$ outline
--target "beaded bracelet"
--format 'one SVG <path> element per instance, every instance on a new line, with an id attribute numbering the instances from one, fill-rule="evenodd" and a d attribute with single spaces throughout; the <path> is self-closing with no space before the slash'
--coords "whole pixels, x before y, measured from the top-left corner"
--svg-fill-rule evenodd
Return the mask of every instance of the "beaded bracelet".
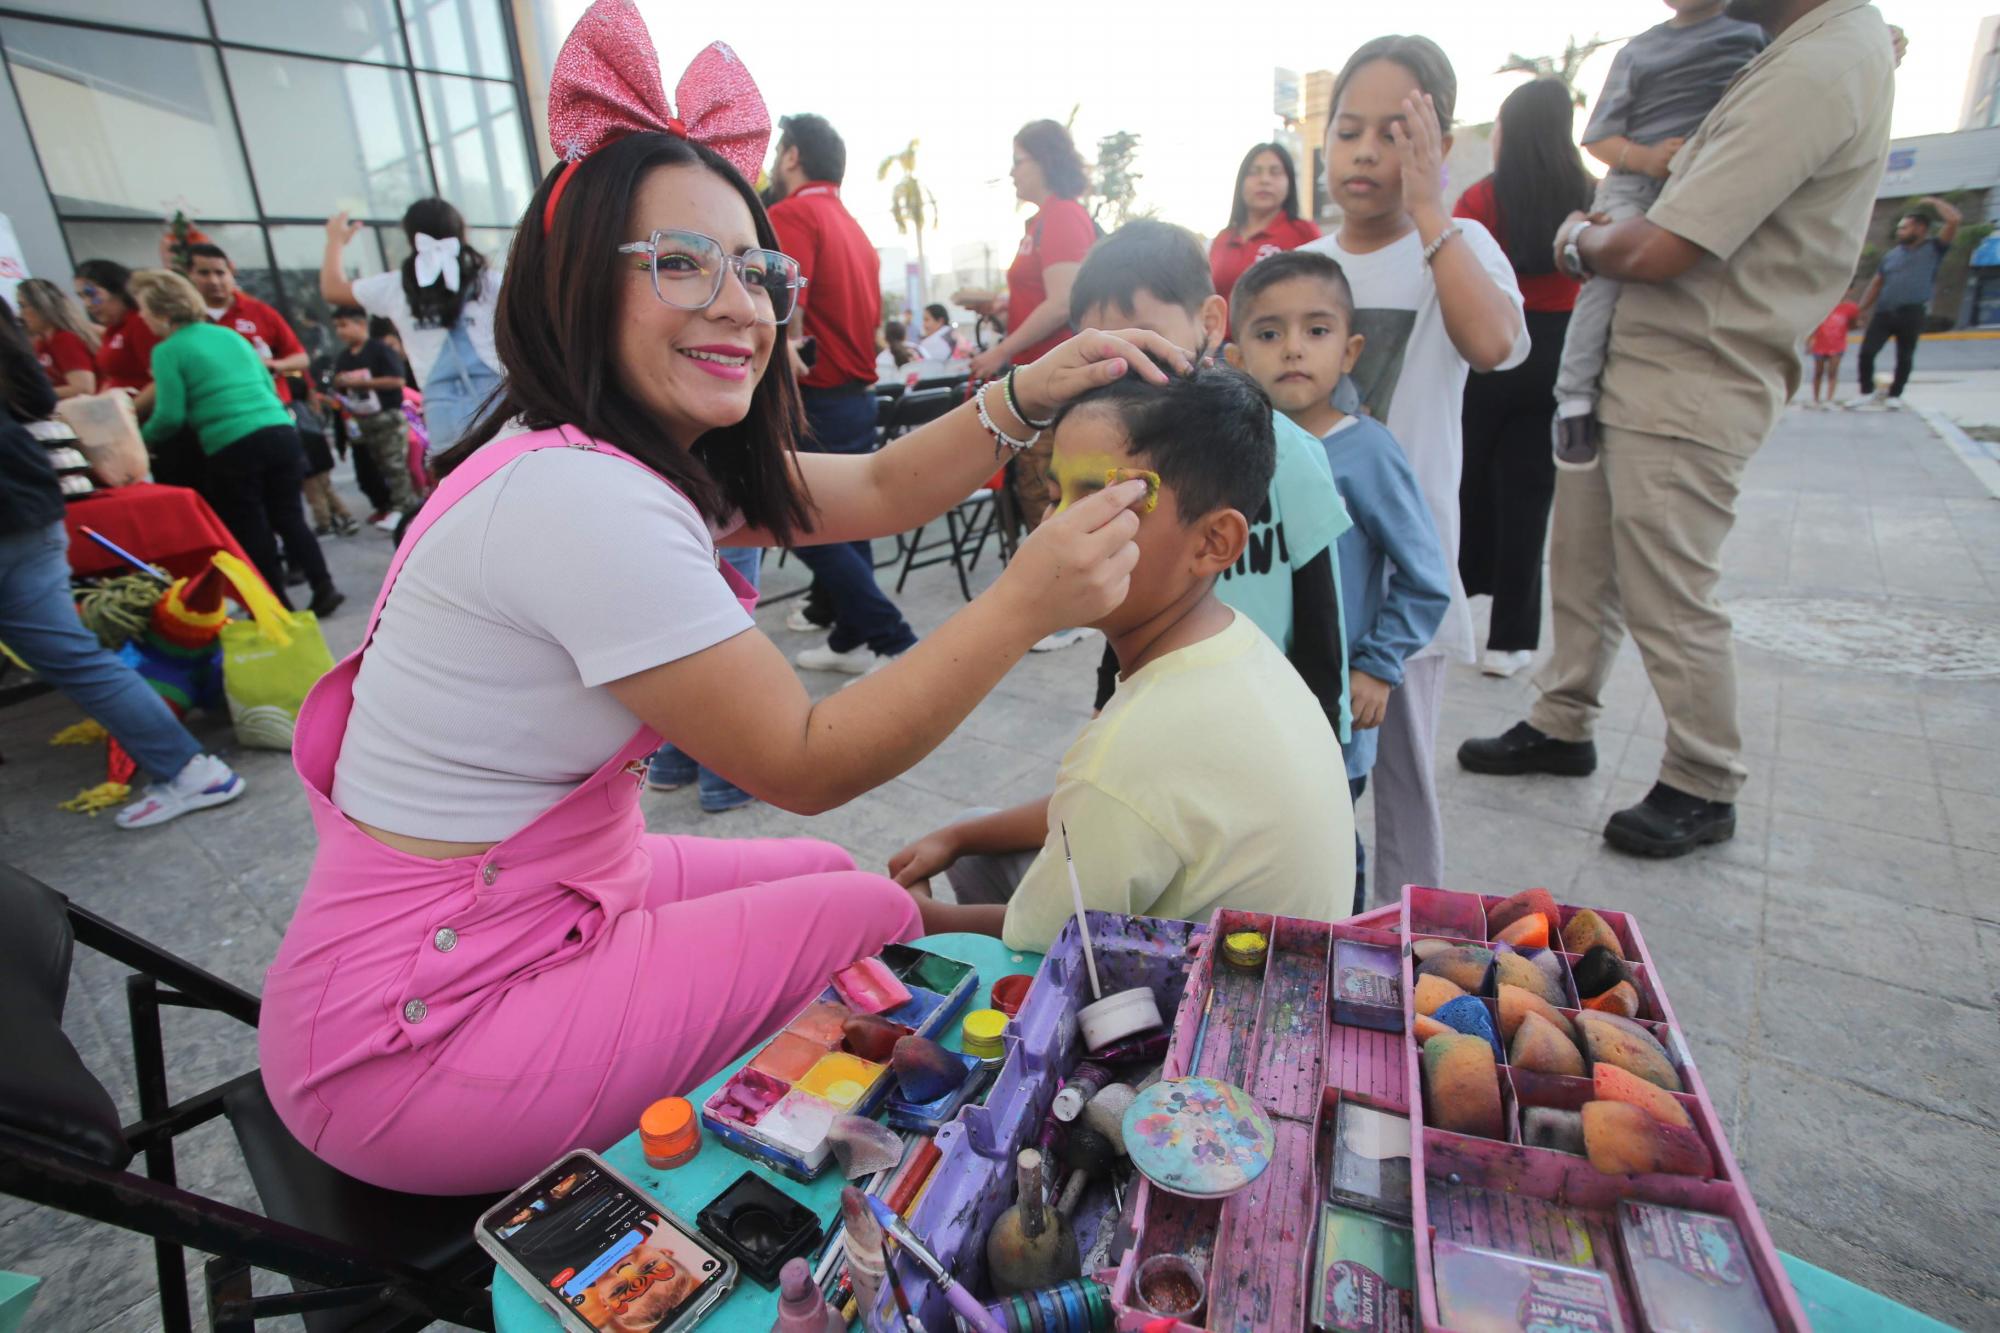
<path id="1" fill-rule="evenodd" d="M 1010 367 L 1003 381 L 1004 397 L 1008 409 L 1027 426 L 1038 431 L 1049 427 L 1054 419 L 1038 420 L 1031 417 L 1020 408 L 1014 390 L 1014 380 L 1017 367 Z"/>
<path id="2" fill-rule="evenodd" d="M 985 402 L 985 391 L 991 387 L 991 383 L 981 387 L 974 397 L 978 418 L 982 426 L 994 437 L 996 457 L 999 453 L 1000 446 L 1004 445 L 1017 454 L 1034 445 L 1043 433 L 1038 429 L 1024 441 L 1007 435 L 993 420 Z"/>
<path id="3" fill-rule="evenodd" d="M 1441 231 L 1422 251 L 1422 260 L 1429 267 L 1436 255 L 1449 240 L 1462 234 L 1461 229 L 1457 224 L 1453 223 Z"/>

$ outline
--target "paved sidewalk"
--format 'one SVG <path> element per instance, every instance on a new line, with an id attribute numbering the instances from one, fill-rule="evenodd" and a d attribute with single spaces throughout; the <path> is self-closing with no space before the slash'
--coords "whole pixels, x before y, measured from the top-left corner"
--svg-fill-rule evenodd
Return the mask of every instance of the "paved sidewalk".
<path id="1" fill-rule="evenodd" d="M 2000 730 L 2000 508 L 1916 415 L 1791 413 L 1750 468 L 1724 587 L 1742 628 L 1742 711 L 1752 770 L 1734 843 L 1685 861 L 1649 864 L 1608 853 L 1597 836 L 1605 818 L 1649 787 L 1662 751 L 1663 721 L 1629 644 L 1613 679 L 1595 777 L 1487 779 L 1459 773 L 1450 757 L 1462 738 L 1500 730 L 1523 715 L 1532 687 L 1453 669 L 1440 746 L 1450 887 L 1502 891 L 1543 883 L 1565 898 L 1635 911 L 1778 1244 L 1802 1257 L 1969 1330 L 2000 1326 Z M 304 800 L 281 754 L 233 754 L 253 786 L 246 800 L 142 835 L 54 811 L 54 803 L 102 775 L 98 751 L 48 749 L 46 739 L 77 714 L 57 696 L 0 711 L 0 854 L 97 909 L 239 983 L 258 987 L 312 854 Z M 877 792 L 814 820 L 759 807 L 714 818 L 699 814 L 692 790 L 646 798 L 652 828 L 724 836 L 807 833 L 844 843 L 868 867 L 967 806 L 1018 801 L 1045 790 L 1060 754 L 1087 717 L 1097 644 L 1026 660 L 934 756 Z M 153 1327 L 150 1257 L 136 1241 L 0 1197 L 0 1266 L 47 1277 L 31 1327 L 55 1331 Z M 80 961 L 68 1011 L 73 1039 L 131 1112 L 119 970 L 91 957 Z M 194 1015 L 171 1017 L 170 1066 L 184 1091 L 241 1071 L 256 1059 L 249 1035 Z M 334 569 L 353 600 L 326 628 L 337 655 L 354 644 L 387 557 L 387 541 L 370 534 L 328 544 Z M 225 1128 L 194 1134 L 182 1158 L 185 1183 L 255 1207 Z M 945 567 L 916 575 L 902 604 L 922 632 L 960 605 L 955 581 Z M 785 603 L 759 616 L 787 652 L 811 642 L 782 630 Z M 796 563 L 767 576 L 772 592 L 798 585 Z M 812 678 L 817 693 L 845 680 Z M 226 722 L 206 729 L 226 746 Z"/>

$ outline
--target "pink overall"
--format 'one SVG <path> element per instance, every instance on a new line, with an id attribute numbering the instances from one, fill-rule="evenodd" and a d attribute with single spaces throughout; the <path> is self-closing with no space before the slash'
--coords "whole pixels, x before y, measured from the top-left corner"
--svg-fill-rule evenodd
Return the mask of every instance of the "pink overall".
<path id="1" fill-rule="evenodd" d="M 511 1189 L 572 1147 L 604 1148 L 630 1132 L 651 1100 L 692 1089 L 804 1006 L 845 963 L 921 932 L 912 898 L 887 878 L 858 872 L 844 850 L 812 839 L 729 841 L 645 834 L 639 803 L 638 765 L 662 740 L 644 726 L 579 787 L 485 854 L 439 861 L 403 853 L 362 832 L 329 799 L 360 662 L 405 558 L 443 512 L 511 459 L 542 447 L 596 448 L 626 460 L 657 485 L 668 483 L 620 451 L 559 429 L 488 444 L 451 474 L 415 519 L 383 583 L 362 646 L 315 685 L 298 719 L 294 761 L 308 791 L 319 845 L 313 871 L 266 981 L 259 1038 L 265 1084 L 279 1115 L 308 1149 L 343 1171 L 380 1186 L 418 1193 L 463 1194 Z M 729 567 L 719 567 L 736 593 L 755 595 Z"/>

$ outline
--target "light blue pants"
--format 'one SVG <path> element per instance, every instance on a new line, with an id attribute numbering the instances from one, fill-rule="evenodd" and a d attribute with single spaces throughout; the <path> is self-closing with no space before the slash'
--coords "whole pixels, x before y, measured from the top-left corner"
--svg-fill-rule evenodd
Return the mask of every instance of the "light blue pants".
<path id="1" fill-rule="evenodd" d="M 156 780 L 170 781 L 203 749 L 144 678 L 104 648 L 79 619 L 70 590 L 66 529 L 60 520 L 48 527 L 0 536 L 0 638 L 41 677 L 66 694 L 117 739 L 143 771 Z"/>

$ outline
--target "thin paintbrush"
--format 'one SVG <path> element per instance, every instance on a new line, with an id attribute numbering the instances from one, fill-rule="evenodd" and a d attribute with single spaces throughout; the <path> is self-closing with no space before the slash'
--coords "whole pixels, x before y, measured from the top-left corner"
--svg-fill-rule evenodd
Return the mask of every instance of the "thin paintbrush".
<path id="1" fill-rule="evenodd" d="M 1075 914 L 1080 933 L 1094 1000 L 1101 1000 L 1103 996 L 1095 962 L 1093 945 L 1085 917 L 1085 908 L 1079 880 L 1070 850 L 1065 821 L 1060 825 L 1070 886 L 1072 891 Z"/>

